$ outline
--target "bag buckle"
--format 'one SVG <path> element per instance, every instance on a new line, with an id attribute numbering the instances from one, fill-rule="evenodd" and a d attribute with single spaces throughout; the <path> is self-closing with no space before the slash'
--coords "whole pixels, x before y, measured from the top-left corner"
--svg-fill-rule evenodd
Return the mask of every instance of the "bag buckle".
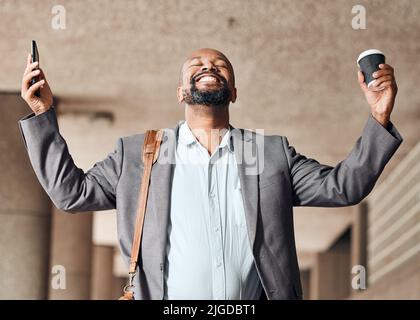
<path id="1" fill-rule="evenodd" d="M 137 271 L 132 273 L 130 271 L 129 276 L 129 283 L 125 286 L 123 290 L 125 294 L 126 293 L 129 292 L 133 292 L 134 284 L 134 279 L 137 273 Z"/>

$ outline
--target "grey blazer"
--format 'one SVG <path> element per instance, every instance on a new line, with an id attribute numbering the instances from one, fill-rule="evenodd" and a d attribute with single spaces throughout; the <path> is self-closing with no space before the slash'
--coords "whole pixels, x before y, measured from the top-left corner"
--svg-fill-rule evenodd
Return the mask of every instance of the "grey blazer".
<path id="1" fill-rule="evenodd" d="M 296 152 L 284 136 L 263 136 L 247 130 L 233 130 L 232 136 L 242 189 L 248 234 L 258 273 L 267 299 L 301 299 L 302 293 L 295 244 L 293 221 L 293 206 L 341 207 L 357 204 L 370 193 L 382 171 L 403 140 L 391 122 L 386 130 L 370 115 L 362 133 L 349 155 L 335 167 L 321 164 Z M 59 132 L 55 108 L 37 116 L 32 113 L 18 122 L 32 166 L 41 184 L 57 207 L 68 212 L 95 211 L 117 208 L 118 239 L 122 254 L 128 263 L 130 254 L 139 191 L 142 172 L 141 150 L 143 142 L 143 134 L 120 138 L 114 151 L 86 172 L 78 168 L 74 163 L 65 141 Z M 171 185 L 171 176 L 174 166 L 172 157 L 175 151 L 178 126 L 172 129 L 166 129 L 158 161 L 153 167 L 142 242 L 140 259 L 141 267 L 135 281 L 137 299 L 163 299 L 164 291 L 165 256 L 167 248 Z M 253 164 L 258 170 L 248 170 L 250 166 L 244 157 L 247 149 L 258 151 Z M 164 156 L 168 161 L 160 161 Z"/>

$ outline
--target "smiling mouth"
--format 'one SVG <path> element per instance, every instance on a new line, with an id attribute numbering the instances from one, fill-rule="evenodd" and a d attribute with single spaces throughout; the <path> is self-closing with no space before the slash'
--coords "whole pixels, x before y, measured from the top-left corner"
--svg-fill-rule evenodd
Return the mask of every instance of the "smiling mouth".
<path id="1" fill-rule="evenodd" d="M 197 83 L 210 84 L 214 84 L 219 83 L 221 82 L 219 78 L 217 76 L 210 74 L 204 74 L 199 76 L 195 79 L 196 84 Z"/>

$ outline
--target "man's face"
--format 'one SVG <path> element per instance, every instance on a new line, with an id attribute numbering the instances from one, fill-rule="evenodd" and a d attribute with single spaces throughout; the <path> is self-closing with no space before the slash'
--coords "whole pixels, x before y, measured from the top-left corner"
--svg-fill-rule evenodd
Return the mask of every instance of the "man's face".
<path id="1" fill-rule="evenodd" d="M 192 54 L 183 65 L 182 70 L 180 87 L 178 87 L 178 98 L 179 102 L 185 102 L 190 105 L 225 106 L 236 100 L 236 89 L 234 85 L 234 74 L 233 69 L 228 59 L 221 53 L 216 50 L 210 49 L 200 49 Z"/>

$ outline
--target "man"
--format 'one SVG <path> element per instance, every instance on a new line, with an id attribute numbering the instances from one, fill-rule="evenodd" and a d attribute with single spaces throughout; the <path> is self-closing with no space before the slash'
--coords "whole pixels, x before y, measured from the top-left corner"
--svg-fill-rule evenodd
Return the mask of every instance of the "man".
<path id="1" fill-rule="evenodd" d="M 302 295 L 293 229 L 293 206 L 319 206 L 324 207 L 347 206 L 356 204 L 369 194 L 383 169 L 403 140 L 390 120 L 397 90 L 392 66 L 385 64 L 375 74 L 377 91 L 370 91 L 363 81 L 363 75 L 359 72 L 358 81 L 372 110 L 362 134 L 347 158 L 334 167 L 323 165 L 296 152 L 284 136 L 264 136 L 245 130 L 238 130 L 229 125 L 229 104 L 235 102 L 237 93 L 233 67 L 225 55 L 215 49 L 199 49 L 183 63 L 178 93 L 178 101 L 185 104 L 185 120 L 173 129 L 166 129 L 158 160 L 153 167 L 140 255 L 141 267 L 135 280 L 136 299 L 301 299 Z M 52 94 L 42 71 L 35 71 L 29 55 L 22 82 L 22 96 L 34 112 L 19 122 L 32 165 L 40 182 L 57 207 L 68 212 L 93 211 L 117 208 L 120 247 L 124 257 L 129 261 L 142 170 L 141 151 L 144 135 L 140 134 L 119 139 L 116 150 L 85 173 L 74 165 L 65 141 L 59 132 L 55 111 L 52 106 Z M 254 150 L 254 167 L 248 165 L 247 150 Z M 30 87 L 30 78 L 38 76 L 42 79 Z M 40 99 L 33 94 L 38 88 L 41 93 Z"/>

